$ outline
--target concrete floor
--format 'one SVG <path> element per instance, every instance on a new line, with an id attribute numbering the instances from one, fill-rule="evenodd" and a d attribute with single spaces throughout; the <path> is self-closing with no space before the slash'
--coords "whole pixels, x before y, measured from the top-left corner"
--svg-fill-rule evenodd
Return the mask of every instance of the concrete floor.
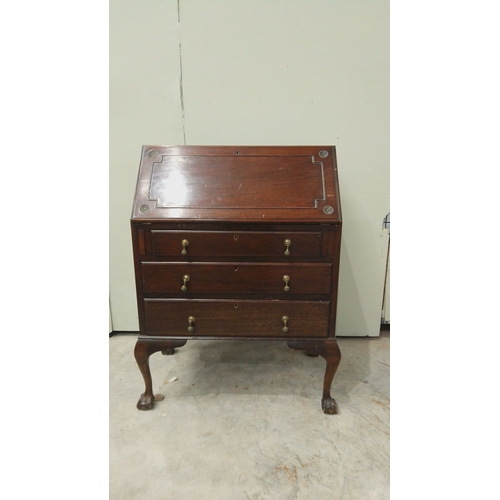
<path id="1" fill-rule="evenodd" d="M 320 403 L 325 363 L 322 357 L 314 358 L 288 348 L 285 342 L 215 341 L 189 341 L 171 357 L 156 353 L 150 357 L 154 391 L 166 397 L 150 411 L 138 411 L 135 405 L 144 388 L 143 380 L 133 356 L 136 335 L 118 334 L 110 338 L 110 499 L 173 500 L 282 500 L 298 499 L 339 500 L 383 500 L 389 498 L 389 333 L 383 332 L 380 338 L 338 338 L 342 359 L 332 385 L 332 394 L 339 407 L 339 415 L 324 416 Z"/>

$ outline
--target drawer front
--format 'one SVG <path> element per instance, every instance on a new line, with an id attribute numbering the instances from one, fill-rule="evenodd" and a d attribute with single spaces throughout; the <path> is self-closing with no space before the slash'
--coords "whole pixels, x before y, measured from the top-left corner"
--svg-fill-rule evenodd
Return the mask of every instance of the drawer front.
<path id="1" fill-rule="evenodd" d="M 322 232 L 260 232 L 256 231 L 240 232 L 218 231 L 173 231 L 153 230 L 151 234 L 153 255 L 174 256 L 187 258 L 192 257 L 244 256 L 289 257 L 321 257 L 322 239 Z"/>
<path id="2" fill-rule="evenodd" d="M 324 295 L 330 293 L 331 287 L 332 264 L 294 264 L 205 263 L 174 263 L 144 262 L 142 266 L 143 288 L 144 293 L 165 293 L 188 296 L 192 293 L 233 294 L 266 293 L 296 295 Z"/>
<path id="3" fill-rule="evenodd" d="M 184 336 L 191 337 L 214 337 L 328 337 L 330 302 L 296 301 L 204 300 L 162 299 L 145 299 L 144 303 L 146 335 Z"/>

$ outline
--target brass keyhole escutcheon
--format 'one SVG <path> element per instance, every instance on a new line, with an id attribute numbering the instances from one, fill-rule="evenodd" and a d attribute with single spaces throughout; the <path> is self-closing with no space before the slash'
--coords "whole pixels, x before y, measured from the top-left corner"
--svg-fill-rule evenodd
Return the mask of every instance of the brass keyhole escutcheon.
<path id="1" fill-rule="evenodd" d="M 188 319 L 188 331 L 192 332 L 193 330 L 194 332 L 194 327 L 195 317 L 191 316 L 189 316 Z"/>
<path id="2" fill-rule="evenodd" d="M 285 249 L 284 255 L 289 256 L 290 254 L 290 248 L 289 248 L 291 244 L 291 240 L 290 239 L 286 239 L 284 240 L 284 244 L 286 247 L 286 251 Z"/>
<path id="3" fill-rule="evenodd" d="M 182 247 L 181 255 L 186 255 L 187 253 L 186 247 L 189 245 L 189 241 L 187 239 L 183 239 L 181 243 Z"/>
<path id="4" fill-rule="evenodd" d="M 288 320 L 290 319 L 286 315 L 281 318 L 283 323 L 283 329 L 282 327 L 283 332 L 288 332 Z"/>
<path id="5" fill-rule="evenodd" d="M 238 239 L 238 235 L 236 234 L 235 233 L 233 237 L 236 242 Z"/>
<path id="6" fill-rule="evenodd" d="M 190 279 L 189 275 L 184 275 L 183 278 L 183 284 L 181 288 L 182 291 L 187 291 L 187 283 L 188 283 Z"/>
<path id="7" fill-rule="evenodd" d="M 283 277 L 283 281 L 285 282 L 284 290 L 287 292 L 290 291 L 289 283 L 290 281 L 290 277 L 288 275 L 284 275 Z"/>

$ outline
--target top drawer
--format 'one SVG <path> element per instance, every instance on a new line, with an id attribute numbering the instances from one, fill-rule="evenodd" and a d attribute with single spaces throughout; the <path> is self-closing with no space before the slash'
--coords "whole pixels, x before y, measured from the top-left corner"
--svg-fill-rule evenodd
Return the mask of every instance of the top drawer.
<path id="1" fill-rule="evenodd" d="M 187 231 L 165 230 L 152 230 L 151 235 L 153 255 L 194 257 L 239 256 L 296 257 L 320 257 L 322 246 L 322 232 L 270 232 L 248 231 L 233 232 L 227 231 Z"/>

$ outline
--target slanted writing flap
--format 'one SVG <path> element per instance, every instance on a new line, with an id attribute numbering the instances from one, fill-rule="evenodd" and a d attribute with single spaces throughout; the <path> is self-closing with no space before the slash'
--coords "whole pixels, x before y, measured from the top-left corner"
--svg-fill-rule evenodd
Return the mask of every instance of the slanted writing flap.
<path id="1" fill-rule="evenodd" d="M 133 214 L 133 219 L 168 219 L 269 221 L 282 220 L 340 222 L 335 151 L 334 147 L 256 147 L 184 146 L 144 146 L 142 156 Z"/>

